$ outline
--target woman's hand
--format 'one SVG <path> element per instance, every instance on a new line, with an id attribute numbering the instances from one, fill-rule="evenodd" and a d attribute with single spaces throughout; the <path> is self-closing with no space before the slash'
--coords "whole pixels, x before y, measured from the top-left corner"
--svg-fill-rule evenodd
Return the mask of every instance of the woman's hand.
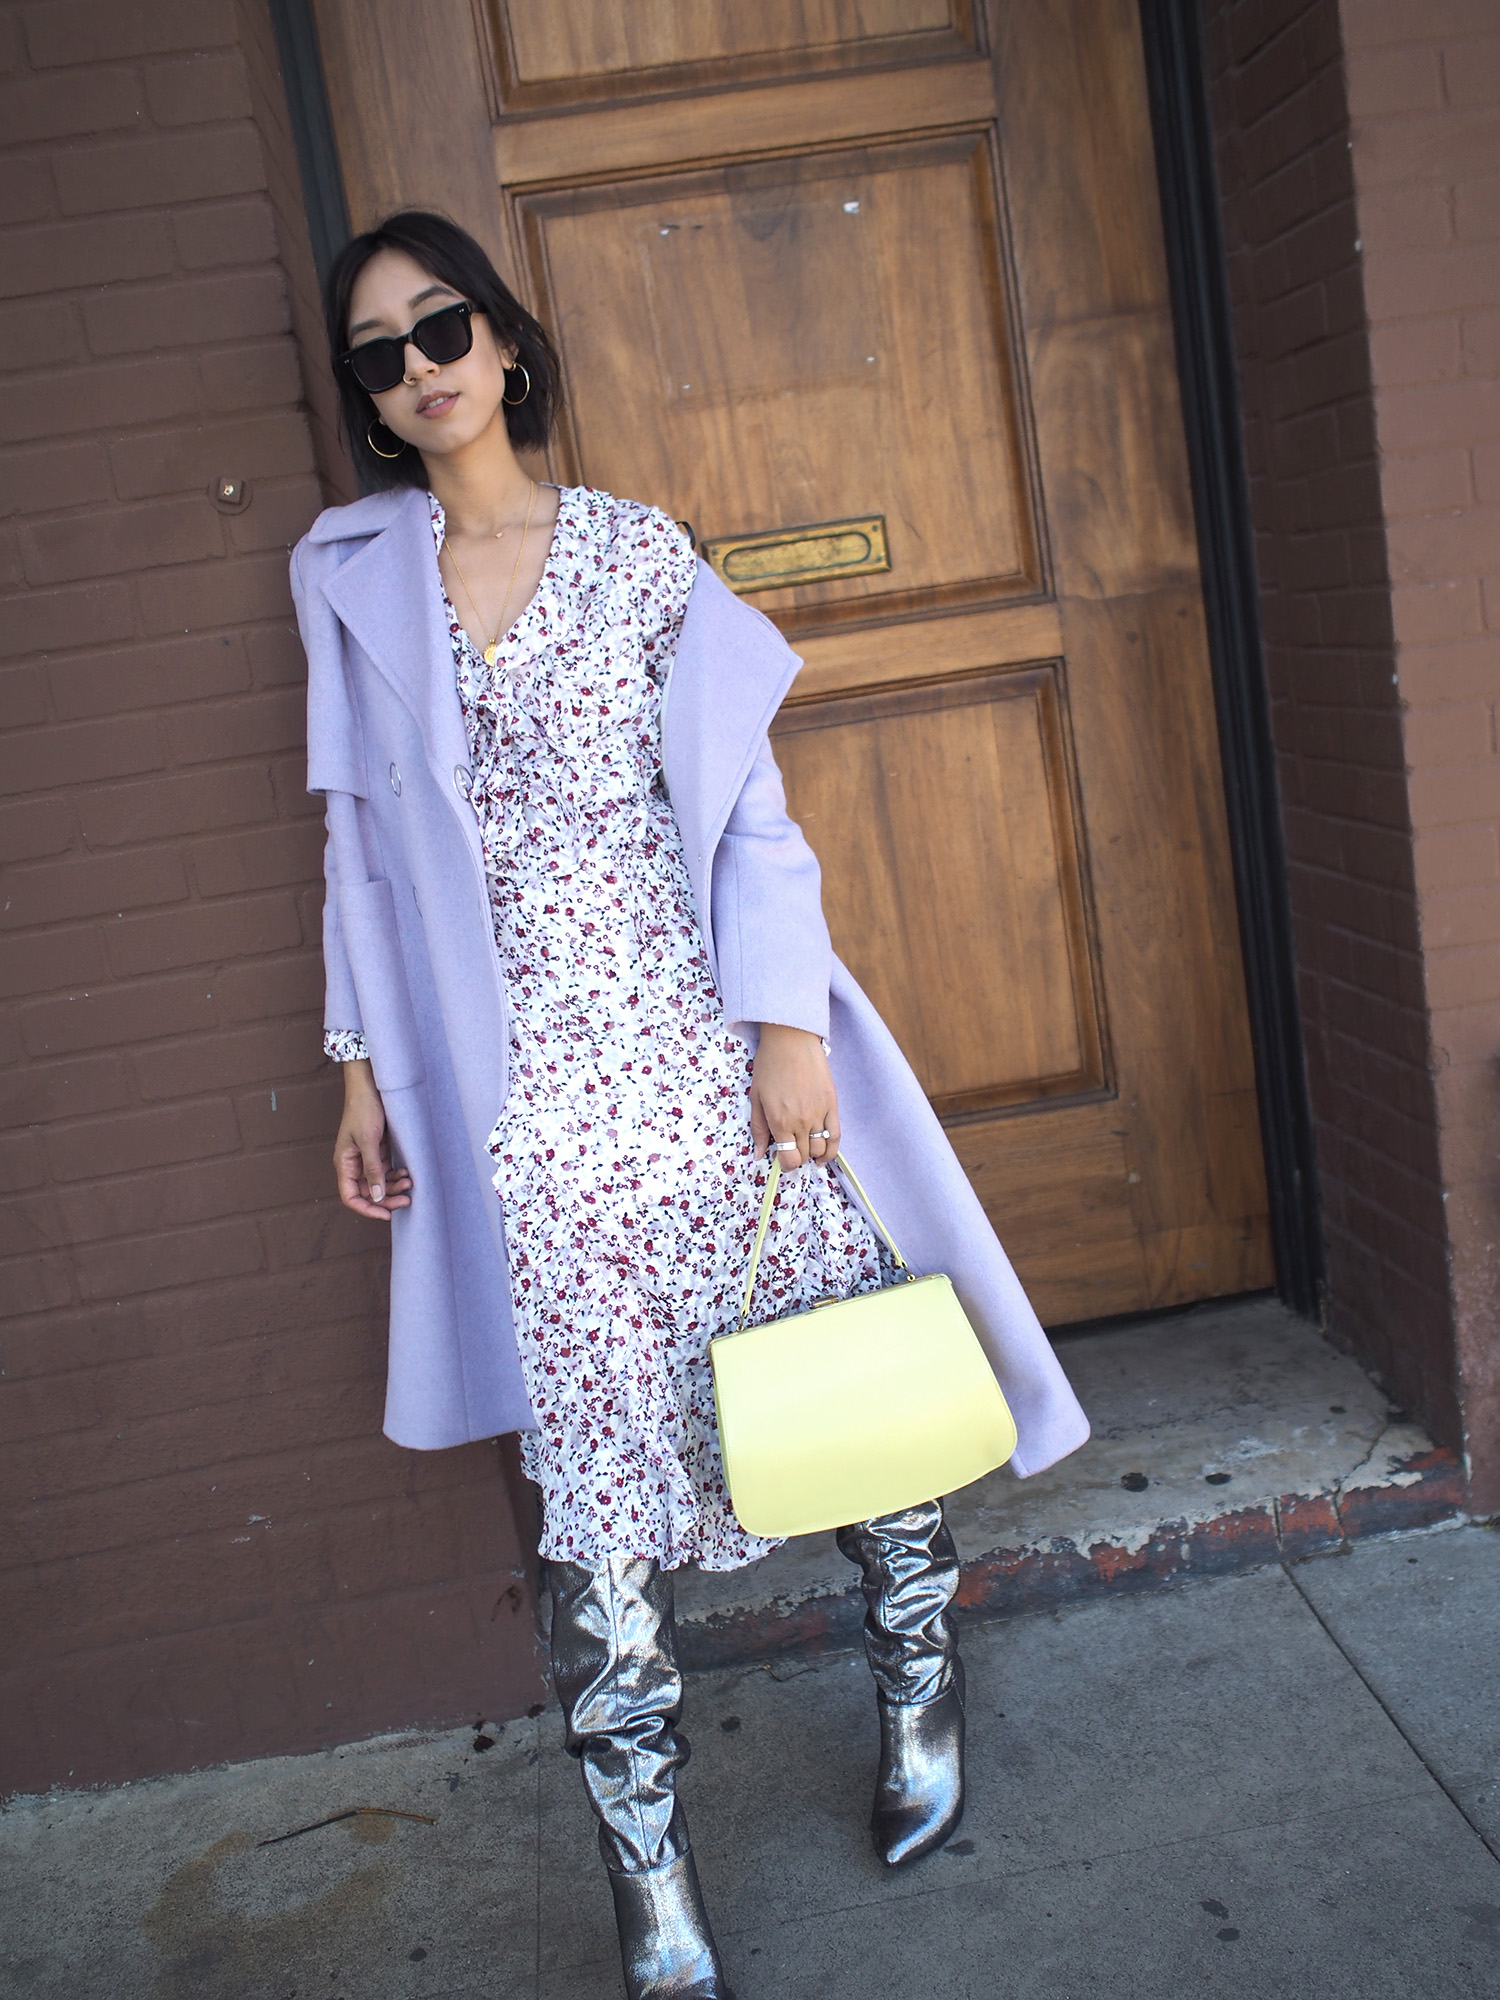
<path id="1" fill-rule="evenodd" d="M 793 1171 L 809 1160 L 833 1159 L 839 1148 L 839 1126 L 836 1090 L 820 1038 L 809 1031 L 770 1023 L 762 1025 L 751 1085 L 751 1122 L 756 1155 L 762 1155 L 773 1142 L 794 1140 L 797 1150 L 776 1153 L 784 1172 Z"/>
<path id="2" fill-rule="evenodd" d="M 339 1196 L 344 1206 L 359 1215 L 388 1222 L 392 1210 L 410 1205 L 411 1176 L 404 1169 L 392 1167 L 383 1106 L 368 1059 L 344 1063 L 345 1105 L 334 1148 L 334 1163 Z"/>

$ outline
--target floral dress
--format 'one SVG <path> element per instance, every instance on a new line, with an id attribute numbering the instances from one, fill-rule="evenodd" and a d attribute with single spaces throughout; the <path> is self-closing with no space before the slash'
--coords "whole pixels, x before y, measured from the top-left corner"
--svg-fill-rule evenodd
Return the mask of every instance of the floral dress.
<path id="1" fill-rule="evenodd" d="M 775 1545 L 742 1529 L 731 1510 L 719 1450 L 707 1343 L 734 1325 L 768 1164 L 753 1155 L 749 1103 L 751 1049 L 726 1025 L 706 953 L 659 755 L 661 702 L 696 563 L 683 535 L 664 513 L 584 488 L 563 489 L 551 550 L 537 591 L 488 666 L 446 600 L 498 948 L 510 1007 L 510 1089 L 489 1144 L 503 1208 L 519 1354 L 539 1429 L 522 1434 L 523 1467 L 543 1491 L 542 1555 L 589 1565 L 611 1552 L 720 1570 L 743 1566 Z M 761 1319 L 882 1283 L 881 1258 L 869 1228 L 826 1169 L 810 1167 L 782 1182 L 751 1314 Z M 343 1059 L 364 1053 L 358 1037 L 331 1035 L 328 1052 Z M 435 544 L 443 545 L 443 509 L 432 500 Z"/>

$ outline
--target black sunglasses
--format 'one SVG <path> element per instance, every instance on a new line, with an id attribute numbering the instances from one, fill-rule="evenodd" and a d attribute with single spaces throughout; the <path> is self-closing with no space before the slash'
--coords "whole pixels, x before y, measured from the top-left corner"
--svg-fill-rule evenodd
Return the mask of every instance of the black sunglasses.
<path id="1" fill-rule="evenodd" d="M 369 394 L 381 394 L 395 387 L 405 376 L 405 345 L 412 342 L 427 359 L 439 365 L 455 361 L 470 352 L 474 341 L 471 318 L 475 308 L 465 300 L 424 315 L 404 336 L 376 338 L 349 349 L 339 357 L 340 365 L 347 368 L 356 383 Z"/>

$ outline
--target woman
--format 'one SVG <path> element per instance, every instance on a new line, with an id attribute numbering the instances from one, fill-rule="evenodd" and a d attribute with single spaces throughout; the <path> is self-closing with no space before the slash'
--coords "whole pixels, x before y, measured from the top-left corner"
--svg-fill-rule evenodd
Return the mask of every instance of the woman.
<path id="1" fill-rule="evenodd" d="M 719 1455 L 707 1342 L 730 1326 L 771 1155 L 787 1171 L 756 1287 L 759 1318 L 882 1283 L 878 1243 L 830 1170 L 845 1129 L 877 1205 L 917 1263 L 950 1272 L 991 1353 L 1019 1426 L 1018 1471 L 1035 1472 L 1084 1440 L 1086 1422 L 913 1076 L 827 943 L 815 861 L 786 811 L 765 731 L 798 666 L 771 624 L 724 589 L 664 513 L 593 491 L 535 484 L 515 454 L 547 443 L 557 403 L 557 357 L 471 238 L 439 217 L 405 212 L 348 245 L 329 276 L 329 333 L 354 456 L 375 494 L 323 515 L 293 555 L 294 590 L 309 663 L 309 787 L 327 798 L 327 1047 L 346 1079 L 334 1164 L 344 1205 L 393 1229 L 388 1432 L 397 1442 L 430 1449 L 519 1429 L 524 1468 L 541 1490 L 555 1685 L 600 1829 L 631 1998 L 727 1994 L 673 1784 L 685 1757 L 671 1578 L 684 1563 L 734 1569 L 769 1550 L 734 1519 Z M 945 1841 L 962 1813 L 963 1693 L 949 1606 L 958 1578 L 954 1548 L 938 1502 L 841 1530 L 840 1547 L 862 1570 L 883 1743 L 872 1824 L 877 1852 L 895 1866 Z"/>

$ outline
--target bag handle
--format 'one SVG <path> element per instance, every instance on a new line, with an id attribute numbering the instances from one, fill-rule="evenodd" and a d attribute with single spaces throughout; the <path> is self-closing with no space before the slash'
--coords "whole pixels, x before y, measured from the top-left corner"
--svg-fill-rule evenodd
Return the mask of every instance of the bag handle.
<path id="1" fill-rule="evenodd" d="M 747 1277 L 742 1298 L 737 1333 L 744 1331 L 767 1228 L 782 1172 L 781 1163 L 778 1157 L 773 1159 L 762 1203 Z M 884 1240 L 898 1266 L 910 1281 L 914 1275 L 848 1162 L 840 1151 L 833 1163 L 848 1179 L 859 1202 Z"/>

